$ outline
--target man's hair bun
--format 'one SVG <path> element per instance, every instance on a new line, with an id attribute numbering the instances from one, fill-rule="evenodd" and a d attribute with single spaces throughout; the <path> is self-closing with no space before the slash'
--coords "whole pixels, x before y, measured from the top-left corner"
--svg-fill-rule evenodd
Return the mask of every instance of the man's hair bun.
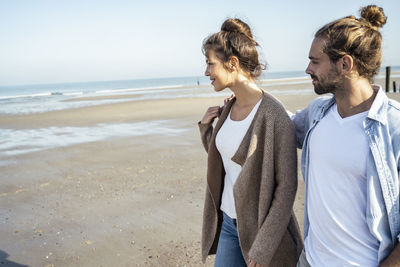
<path id="1" fill-rule="evenodd" d="M 386 22 L 387 18 L 384 13 L 383 8 L 379 7 L 375 5 L 369 5 L 361 8 L 360 11 L 361 18 L 365 19 L 368 22 L 377 30 L 382 27 Z"/>

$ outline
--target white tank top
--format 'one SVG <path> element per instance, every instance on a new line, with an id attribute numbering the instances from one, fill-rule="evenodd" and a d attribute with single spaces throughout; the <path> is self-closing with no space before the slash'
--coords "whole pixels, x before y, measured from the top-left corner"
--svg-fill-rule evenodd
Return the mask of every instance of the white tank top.
<path id="1" fill-rule="evenodd" d="M 224 188 L 222 196 L 221 205 L 220 209 L 226 213 L 230 217 L 236 219 L 236 213 L 233 192 L 234 185 L 241 171 L 241 166 L 231 160 L 234 155 L 235 154 L 247 131 L 262 100 L 260 99 L 246 118 L 240 121 L 234 121 L 230 119 L 231 111 L 217 134 L 216 139 L 216 146 L 222 158 L 225 171 Z"/>

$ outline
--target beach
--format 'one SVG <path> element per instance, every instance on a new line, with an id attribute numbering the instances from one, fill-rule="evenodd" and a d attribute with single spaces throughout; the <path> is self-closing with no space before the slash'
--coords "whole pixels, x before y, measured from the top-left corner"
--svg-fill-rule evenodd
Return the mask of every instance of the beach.
<path id="1" fill-rule="evenodd" d="M 213 93 L 210 86 L 202 86 L 208 93 L 201 97 L 184 97 L 157 99 L 134 99 L 141 97 L 140 93 L 134 96 L 127 94 L 101 96 L 101 99 L 129 99 L 126 101 L 37 113 L 0 115 L 0 126 L 7 138 L 19 138 L 22 147 L 15 145 L 0 157 L 0 261 L 2 266 L 113 266 L 213 266 L 213 257 L 209 257 L 205 265 L 201 263 L 200 252 L 201 226 L 206 180 L 206 165 L 207 155 L 201 143 L 197 123 L 209 106 L 221 105 L 227 94 Z M 279 99 L 288 110 L 293 111 L 304 108 L 316 95 L 312 92 L 310 83 L 286 82 L 265 82 L 262 87 Z M 301 228 L 303 224 L 304 184 L 299 170 L 299 185 L 294 210 Z M 74 97 L 70 102 L 91 101 L 92 97 Z M 400 93 L 388 93 L 389 97 L 400 101 Z M 33 136 L 38 143 L 23 142 Z M 381 78 L 377 83 L 384 84 Z M 394 78 L 399 83 L 400 78 Z"/>

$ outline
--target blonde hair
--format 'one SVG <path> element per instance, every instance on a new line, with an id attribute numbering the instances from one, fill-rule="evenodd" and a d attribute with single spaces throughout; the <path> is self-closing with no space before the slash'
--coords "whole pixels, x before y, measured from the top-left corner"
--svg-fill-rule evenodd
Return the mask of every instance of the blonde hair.
<path id="1" fill-rule="evenodd" d="M 222 25 L 220 31 L 209 36 L 203 41 L 202 50 L 206 56 L 208 50 L 213 50 L 218 58 L 225 64 L 232 56 L 236 56 L 238 58 L 240 67 L 254 79 L 261 75 L 262 71 L 266 67 L 260 63 L 257 50 L 258 44 L 254 39 L 250 27 L 246 23 L 236 18 L 228 18 Z"/>
<path id="2" fill-rule="evenodd" d="M 314 38 L 322 38 L 325 43 L 322 51 L 327 54 L 333 63 L 345 55 L 350 55 L 353 59 L 359 75 L 369 79 L 370 83 L 378 72 L 381 65 L 382 55 L 381 49 L 382 37 L 379 28 L 383 27 L 387 19 L 382 8 L 375 5 L 369 5 L 360 9 L 360 13 L 361 17 L 358 19 L 353 16 L 345 17 L 327 24 L 317 31 Z"/>

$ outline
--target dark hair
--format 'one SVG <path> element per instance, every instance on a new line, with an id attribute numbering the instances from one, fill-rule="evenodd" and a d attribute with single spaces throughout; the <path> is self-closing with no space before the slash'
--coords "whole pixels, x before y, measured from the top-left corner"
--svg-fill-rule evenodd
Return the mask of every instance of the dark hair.
<path id="1" fill-rule="evenodd" d="M 202 52 L 206 55 L 208 50 L 213 50 L 218 58 L 225 64 L 232 56 L 236 56 L 238 58 L 240 66 L 244 71 L 248 73 L 250 77 L 254 79 L 261 75 L 262 70 L 266 67 L 259 62 L 258 54 L 257 50 L 258 44 L 254 39 L 250 28 L 246 23 L 236 18 L 228 18 L 222 25 L 220 31 L 209 36 L 203 41 Z"/>
<path id="2" fill-rule="evenodd" d="M 359 75 L 369 79 L 370 83 L 378 72 L 382 61 L 381 49 L 382 37 L 378 29 L 386 23 L 387 18 L 384 13 L 382 8 L 375 5 L 369 5 L 360 9 L 360 13 L 361 17 L 358 19 L 353 16 L 350 16 L 331 22 L 319 29 L 315 35 L 316 38 L 322 38 L 325 43 L 322 51 L 327 54 L 333 63 L 345 55 L 350 55 L 353 59 Z"/>

